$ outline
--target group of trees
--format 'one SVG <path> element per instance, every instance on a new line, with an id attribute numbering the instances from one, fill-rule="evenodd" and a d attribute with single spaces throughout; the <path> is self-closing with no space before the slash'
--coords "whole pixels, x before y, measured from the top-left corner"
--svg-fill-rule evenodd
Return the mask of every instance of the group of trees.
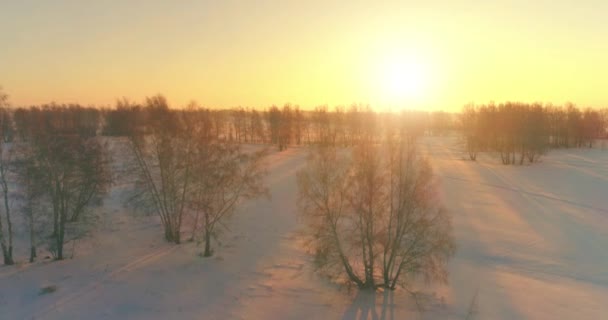
<path id="1" fill-rule="evenodd" d="M 170 109 L 164 96 L 148 97 L 143 105 L 139 105 L 124 99 L 119 101 L 116 108 L 110 111 L 73 105 L 58 105 L 54 104 L 24 108 L 9 108 L 7 95 L 1 94 L 0 99 L 0 189 L 2 196 L 0 223 L 0 244 L 5 264 L 14 264 L 13 241 L 16 213 L 30 236 L 30 261 L 34 260 L 41 243 L 58 261 L 65 258 L 64 244 L 78 239 L 94 226 L 95 217 L 90 209 L 101 204 L 104 196 L 112 184 L 114 175 L 110 168 L 112 158 L 104 135 L 123 136 L 130 153 L 116 156 L 131 158 L 130 165 L 135 169 L 134 200 L 141 210 L 158 215 L 163 226 L 166 241 L 180 243 L 185 232 L 190 232 L 190 240 L 205 240 L 205 256 L 212 255 L 211 240 L 221 231 L 227 217 L 233 213 L 240 200 L 259 196 L 268 193 L 262 183 L 265 173 L 263 159 L 265 151 L 245 151 L 237 139 L 218 135 L 217 122 L 213 112 L 192 105 L 182 110 Z M 184 224 L 191 229 L 184 230 Z"/>
<path id="2" fill-rule="evenodd" d="M 167 242 L 181 243 L 184 236 L 204 243 L 203 257 L 212 255 L 212 241 L 222 230 L 226 220 L 236 209 L 239 201 L 268 194 L 263 184 L 265 151 L 255 147 L 244 148 L 243 143 L 275 144 L 281 150 L 292 144 L 315 144 L 306 168 L 298 173 L 300 209 L 311 232 L 317 266 L 327 274 L 341 278 L 362 288 L 394 288 L 407 285 L 412 278 L 422 275 L 431 280 L 446 280 L 446 260 L 455 252 L 449 217 L 438 202 L 430 163 L 416 152 L 415 139 L 429 130 L 442 131 L 446 126 L 446 114 L 429 117 L 428 113 L 406 112 L 397 116 L 375 112 L 358 106 L 330 111 L 325 106 L 306 113 L 290 105 L 259 111 L 241 108 L 225 111 L 207 110 L 192 104 L 184 109 L 170 109 L 164 96 L 149 97 L 141 105 L 122 99 L 112 111 L 74 105 L 47 105 L 36 107 L 9 109 L 7 96 L 0 96 L 0 188 L 3 198 L 0 220 L 0 242 L 5 264 L 12 264 L 14 215 L 20 215 L 29 232 L 31 261 L 35 259 L 38 244 L 44 244 L 57 260 L 65 257 L 64 244 L 78 238 L 91 224 L 90 208 L 100 203 L 113 181 L 110 163 L 111 155 L 104 135 L 123 137 L 116 140 L 129 148 L 127 161 L 134 170 L 133 201 L 138 209 L 159 216 Z"/>
<path id="3" fill-rule="evenodd" d="M 433 281 L 447 281 L 447 263 L 455 251 L 449 213 L 441 206 L 431 165 L 417 150 L 417 138 L 425 134 L 442 135 L 456 129 L 462 130 L 470 160 L 475 160 L 478 152 L 490 151 L 499 153 L 504 164 L 534 162 L 550 148 L 592 146 L 595 139 L 607 136 L 608 111 L 587 109 L 582 111 L 571 105 L 561 108 L 536 104 L 512 103 L 465 106 L 460 116 L 460 129 L 450 113 L 406 111 L 399 113 L 381 113 L 359 105 L 331 110 L 323 106 L 307 112 L 288 104 L 281 108 L 273 106 L 265 110 L 238 108 L 227 110 L 204 109 L 193 103 L 182 109 L 171 109 L 163 95 L 150 97 L 140 104 L 121 98 L 112 110 L 53 104 L 26 108 L 9 108 L 8 97 L 0 91 L 0 240 L 4 263 L 13 264 L 15 217 L 20 217 L 29 235 L 31 262 L 36 258 L 38 246 L 43 243 L 57 260 L 65 257 L 64 245 L 79 238 L 91 225 L 91 208 L 99 204 L 112 184 L 111 157 L 105 136 L 117 137 L 128 149 L 127 160 L 134 175 L 132 200 L 136 208 L 159 218 L 166 241 L 178 244 L 184 241 L 184 235 L 191 241 L 204 242 L 203 256 L 213 255 L 212 240 L 218 236 L 240 201 L 266 195 L 267 191 L 263 183 L 265 150 L 243 144 L 273 144 L 281 151 L 291 145 L 312 145 L 306 167 L 298 172 L 298 207 L 307 228 L 316 267 L 334 280 L 356 285 L 362 289 L 407 287 L 418 277 Z"/>
<path id="4" fill-rule="evenodd" d="M 465 106 L 461 115 L 461 123 L 467 151 L 471 160 L 476 160 L 477 152 L 490 151 L 499 153 L 503 164 L 523 164 L 526 160 L 533 163 L 550 148 L 591 147 L 596 139 L 606 137 L 608 121 L 608 109 L 598 110 L 590 109 L 580 110 L 573 105 L 568 105 L 564 108 L 548 105 L 506 102 L 498 105 L 492 104 L 476 106 L 472 105 Z"/>
<path id="5" fill-rule="evenodd" d="M 5 97 L 1 108 L 2 136 L 0 140 L 0 182 L 3 198 L 3 216 L 0 220 L 0 239 L 5 265 L 14 263 L 13 251 L 14 219 L 18 213 L 27 226 L 30 242 L 30 262 L 36 257 L 38 243 L 48 244 L 47 248 L 56 259 L 64 259 L 64 244 L 70 240 L 75 241 L 86 229 L 87 213 L 92 206 L 97 204 L 110 185 L 112 176 L 108 169 L 109 160 L 106 145 L 95 135 L 96 129 L 92 123 L 98 123 L 99 111 L 75 106 L 63 106 L 51 105 L 40 108 L 34 107 L 26 109 L 22 108 L 9 111 Z"/>
<path id="6" fill-rule="evenodd" d="M 454 252 L 455 246 L 452 236 L 449 216 L 439 203 L 431 167 L 426 159 L 421 157 L 416 150 L 415 140 L 404 131 L 396 131 L 395 135 L 390 133 L 381 145 L 368 140 L 358 142 L 350 152 L 328 145 L 319 146 L 311 153 L 307 167 L 298 173 L 300 210 L 308 226 L 316 265 L 322 272 L 336 280 L 354 284 L 362 289 L 408 287 L 413 279 L 421 276 L 428 280 L 447 281 L 447 262 Z"/>
<path id="7" fill-rule="evenodd" d="M 0 208 L 0 243 L 5 265 L 14 263 L 13 252 L 15 217 L 20 217 L 29 233 L 31 262 L 36 257 L 38 245 L 44 244 L 57 260 L 65 257 L 64 245 L 79 238 L 90 226 L 92 207 L 99 205 L 113 182 L 113 174 L 110 169 L 111 156 L 105 136 L 113 136 L 127 147 L 126 157 L 134 175 L 132 200 L 138 210 L 158 216 L 167 241 L 178 244 L 186 240 L 204 243 L 203 257 L 213 255 L 212 242 L 224 229 L 226 218 L 235 212 L 239 201 L 267 195 L 263 180 L 266 173 L 263 161 L 266 153 L 261 147 L 245 147 L 244 144 L 273 144 L 281 151 L 291 145 L 313 145 L 306 167 L 298 173 L 298 206 L 308 229 L 317 268 L 334 279 L 366 289 L 407 287 L 415 277 L 441 281 L 447 280 L 447 262 L 455 250 L 449 215 L 439 202 L 431 165 L 416 151 L 417 138 L 425 134 L 442 135 L 456 129 L 462 131 L 470 158 L 475 161 L 478 152 L 490 151 L 499 153 L 504 164 L 534 162 L 550 148 L 592 146 L 594 139 L 606 136 L 607 110 L 581 110 L 571 105 L 561 108 L 536 104 L 512 103 L 466 106 L 460 116 L 459 129 L 450 113 L 406 111 L 399 113 L 381 113 L 359 105 L 331 110 L 324 106 L 307 112 L 289 104 L 260 111 L 253 109 L 212 110 L 202 108 L 193 103 L 182 109 L 171 109 L 163 96 L 148 97 L 141 105 L 122 98 L 112 110 L 53 104 L 26 108 L 9 108 L 8 97 L 0 92 L 0 190 L 2 197 Z"/>
<path id="8" fill-rule="evenodd" d="M 147 99 L 144 107 L 146 118 L 134 123 L 129 138 L 129 146 L 134 158 L 135 169 L 137 173 L 136 196 L 137 207 L 159 216 L 164 228 L 165 240 L 179 244 L 182 240 L 182 227 L 188 218 L 192 240 L 201 239 L 205 242 L 204 256 L 212 256 L 211 239 L 220 232 L 225 219 L 233 213 L 239 200 L 257 197 L 266 193 L 262 182 L 265 172 L 262 161 L 265 151 L 243 152 L 240 144 L 225 140 L 218 139 L 214 134 L 208 111 L 192 106 L 188 109 L 178 111 L 169 109 L 167 102 L 161 95 Z"/>
<path id="9" fill-rule="evenodd" d="M 224 230 L 226 219 L 234 213 L 240 201 L 266 195 L 263 148 L 244 144 L 273 144 L 281 151 L 291 145 L 312 145 L 306 167 L 298 172 L 298 207 L 308 229 L 316 267 L 329 277 L 366 289 L 408 287 L 416 277 L 440 281 L 447 281 L 447 263 L 455 250 L 449 214 L 440 204 L 430 163 L 416 151 L 417 138 L 425 134 L 442 135 L 458 128 L 462 131 L 470 158 L 475 161 L 478 152 L 497 152 L 504 164 L 521 164 L 535 161 L 550 148 L 571 147 L 592 147 L 595 139 L 606 137 L 607 110 L 579 109 L 570 104 L 563 108 L 538 104 L 510 103 L 466 106 L 459 116 L 459 128 L 450 113 L 406 111 L 396 114 L 378 112 L 359 106 L 329 110 L 324 106 L 306 112 L 295 106 L 272 107 L 260 111 L 252 109 L 209 110 L 192 103 L 183 109 L 171 109 L 163 96 L 148 97 L 141 105 L 122 98 L 113 109 L 88 108 L 77 105 L 49 105 L 9 109 L 8 96 L 0 94 L 0 240 L 4 263 L 13 264 L 15 217 L 24 223 L 30 239 L 30 261 L 34 260 L 41 243 L 57 260 L 65 257 L 64 245 L 79 238 L 91 225 L 90 209 L 99 204 L 114 180 L 110 168 L 111 156 L 105 136 L 115 136 L 128 148 L 127 161 L 133 170 L 133 201 L 137 209 L 159 217 L 166 241 L 178 244 L 186 240 L 204 243 L 203 257 L 213 255 L 212 241 Z"/>

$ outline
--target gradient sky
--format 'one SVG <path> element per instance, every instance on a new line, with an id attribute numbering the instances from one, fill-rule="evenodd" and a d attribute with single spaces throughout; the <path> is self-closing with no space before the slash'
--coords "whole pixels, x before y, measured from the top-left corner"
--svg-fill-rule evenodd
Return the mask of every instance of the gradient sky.
<path id="1" fill-rule="evenodd" d="M 363 103 L 382 108 L 420 108 L 458 110 L 464 103 L 512 100 L 562 103 L 569 101 L 585 106 L 608 107 L 608 1 L 523 0 L 503 1 L 358 1 L 222 0 L 212 1 L 44 0 L 0 0 L 0 84 L 9 95 L 12 105 L 38 104 L 52 101 L 102 105 L 109 105 L 122 95 L 141 102 L 145 96 L 163 93 L 174 106 L 181 106 L 193 99 L 207 107 L 260 106 L 290 102 L 308 108 L 323 104 L 331 105 Z M 396 94 L 390 70 L 403 68 L 416 70 L 406 82 L 420 82 L 405 95 Z"/>

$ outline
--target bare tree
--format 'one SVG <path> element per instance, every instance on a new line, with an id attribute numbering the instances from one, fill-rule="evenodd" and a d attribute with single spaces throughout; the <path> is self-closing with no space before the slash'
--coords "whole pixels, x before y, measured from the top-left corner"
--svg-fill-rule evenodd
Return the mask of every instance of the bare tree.
<path id="1" fill-rule="evenodd" d="M 267 119 L 268 125 L 268 132 L 269 142 L 272 144 L 277 144 L 279 148 L 279 151 L 282 151 L 283 147 L 281 143 L 280 134 L 281 134 L 282 118 L 281 110 L 277 106 L 273 106 L 268 110 L 266 112 Z"/>
<path id="2" fill-rule="evenodd" d="M 462 127 L 464 133 L 465 139 L 466 149 L 469 155 L 470 160 L 476 161 L 477 155 L 480 148 L 479 135 L 478 116 L 475 109 L 473 105 L 468 105 L 464 107 L 461 117 Z"/>
<path id="3" fill-rule="evenodd" d="M 249 120 L 250 127 L 250 131 L 252 139 L 252 142 L 257 142 L 261 143 L 265 142 L 264 126 L 263 123 L 262 118 L 259 112 L 255 109 L 251 109 L 250 114 L 250 122 Z"/>
<path id="4" fill-rule="evenodd" d="M 455 245 L 452 236 L 450 218 L 438 197 L 437 188 L 432 169 L 427 159 L 420 156 L 416 150 L 415 142 L 402 136 L 398 136 L 388 140 L 387 144 L 389 185 L 388 189 L 389 207 L 381 228 L 384 242 L 382 246 L 383 258 L 383 286 L 394 290 L 397 285 L 406 286 L 412 277 L 420 275 L 429 280 L 447 281 L 447 274 L 446 263 L 455 251 Z"/>
<path id="5" fill-rule="evenodd" d="M 35 183 L 35 179 L 27 173 L 25 174 L 29 176 L 24 177 L 25 200 L 24 202 L 23 211 L 25 215 L 29 235 L 30 249 L 29 263 L 33 262 L 37 256 L 37 245 L 38 241 L 37 236 L 41 233 L 38 221 L 40 216 L 44 216 L 46 214 L 42 211 L 46 209 L 40 207 L 40 197 L 44 196 Z"/>
<path id="6" fill-rule="evenodd" d="M 320 106 L 316 107 L 312 113 L 312 119 L 314 126 L 314 138 L 318 143 L 323 144 L 332 144 L 334 140 L 332 135 L 331 124 L 331 116 L 329 113 L 327 106 Z"/>
<path id="7" fill-rule="evenodd" d="M 407 286 L 414 277 L 422 276 L 428 280 L 447 281 L 446 265 L 455 248 L 451 233 L 450 219 L 445 210 L 438 204 L 432 172 L 429 163 L 417 154 L 409 138 L 391 137 L 383 148 L 370 143 L 359 143 L 352 154 L 340 153 L 333 147 L 319 147 L 310 156 L 307 167 L 298 173 L 299 197 L 299 207 L 310 231 L 311 243 L 317 267 L 325 274 L 348 283 L 352 283 L 363 289 L 374 289 L 380 287 L 394 289 L 398 286 Z"/>
<path id="8" fill-rule="evenodd" d="M 282 109 L 280 119 L 281 119 L 279 129 L 279 149 L 281 150 L 286 149 L 290 145 L 292 141 L 293 127 L 293 113 L 292 108 L 290 104 L 286 104 Z"/>
<path id="9" fill-rule="evenodd" d="M 325 145 L 319 145 L 316 150 L 309 155 L 306 168 L 298 172 L 298 205 L 301 213 L 305 219 L 311 235 L 311 242 L 315 255 L 315 263 L 319 270 L 327 275 L 340 277 L 342 270 L 346 273 L 347 279 L 362 288 L 363 283 L 350 261 L 351 251 L 347 237 L 345 220 L 348 213 L 346 181 L 350 165 L 348 160 L 343 154 L 338 154 L 336 149 Z"/>
<path id="10" fill-rule="evenodd" d="M 5 264 L 10 265 L 14 263 L 13 254 L 13 225 L 11 215 L 11 202 L 9 190 L 11 185 L 9 181 L 9 176 L 12 165 L 12 148 L 6 145 L 3 139 L 0 142 L 0 184 L 3 201 L 3 206 L 2 208 L 4 212 L 6 225 L 6 232 L 4 229 L 2 217 L 0 215 L 0 244 L 2 248 L 4 261 Z"/>
<path id="11" fill-rule="evenodd" d="M 17 185 L 18 191 L 16 197 L 21 205 L 20 207 L 25 219 L 25 223 L 29 237 L 30 251 L 29 261 L 33 263 L 37 255 L 37 246 L 41 237 L 45 237 L 45 231 L 51 223 L 51 219 L 48 218 L 53 215 L 48 210 L 49 206 L 44 204 L 50 203 L 48 196 L 45 192 L 45 188 L 39 182 L 44 180 L 42 173 L 37 167 L 37 162 L 28 144 L 22 141 L 18 141 L 13 147 L 16 153 L 15 170 L 17 174 Z"/>
<path id="12" fill-rule="evenodd" d="M 7 130 L 2 130 L 0 139 L 0 183 L 4 206 L 4 222 L 2 217 L 0 214 L 0 246 L 2 250 L 4 264 L 11 265 L 14 263 L 13 254 L 13 226 L 11 216 L 11 212 L 9 194 L 9 183 L 8 179 L 9 171 L 9 167 L 12 163 L 12 151 L 9 145 L 8 147 L 6 142 L 10 140 L 6 136 Z M 9 106 L 8 101 L 8 96 L 2 92 L 2 88 L 0 86 L 0 121 L 3 125 L 3 129 L 7 125 L 11 127 L 11 118 L 9 112 L 4 108 Z M 6 223 L 6 231 L 5 228 L 4 223 Z"/>
<path id="13" fill-rule="evenodd" d="M 295 141 L 298 146 L 302 143 L 302 139 L 303 133 L 306 129 L 306 123 L 304 118 L 303 111 L 302 112 L 297 104 L 294 108 L 293 113 L 293 132 Z"/>
<path id="14" fill-rule="evenodd" d="M 602 132 L 605 126 L 600 112 L 589 108 L 584 111 L 582 120 L 583 134 L 583 138 L 588 145 L 589 148 L 592 148 L 594 140 L 598 138 L 602 137 Z"/>
<path id="15" fill-rule="evenodd" d="M 189 208 L 194 212 L 194 233 L 201 232 L 205 247 L 203 256 L 208 257 L 213 253 L 211 246 L 212 238 L 217 237 L 225 223 L 226 218 L 230 217 L 236 209 L 239 200 L 253 198 L 268 193 L 262 183 L 265 172 L 262 161 L 265 152 L 246 153 L 242 151 L 239 145 L 217 141 L 205 136 L 198 136 L 192 158 L 195 164 L 192 173 L 194 177 L 190 191 Z"/>
<path id="16" fill-rule="evenodd" d="M 104 115 L 104 123 L 102 133 L 108 136 L 129 136 L 133 128 L 132 126 L 138 113 L 141 112 L 141 108 L 138 104 L 133 103 L 126 98 L 117 100 L 115 109 L 105 110 Z"/>
<path id="17" fill-rule="evenodd" d="M 19 177 L 18 181 L 35 188 L 37 192 L 29 194 L 45 202 L 44 206 L 50 208 L 50 216 L 43 230 L 49 233 L 51 253 L 58 259 L 64 259 L 64 243 L 81 235 L 81 230 L 76 230 L 77 225 L 83 226 L 85 212 L 93 205 L 99 204 L 101 197 L 107 190 L 111 182 L 111 176 L 107 167 L 109 160 L 106 144 L 94 135 L 96 125 L 95 116 L 89 120 L 80 118 L 86 110 L 55 105 L 20 110 L 15 114 L 20 147 L 17 172 Z M 32 188 L 25 187 L 26 192 Z M 33 222 L 29 226 L 34 229 Z M 35 209 L 30 205 L 30 210 Z M 33 213 L 29 217 L 33 219 Z"/>
<path id="18" fill-rule="evenodd" d="M 134 156 L 138 179 L 136 183 L 136 194 L 134 198 L 140 205 L 141 209 L 158 215 L 164 228 L 165 239 L 170 242 L 181 243 L 181 226 L 186 209 L 187 193 L 192 182 L 192 168 L 193 164 L 191 154 L 193 141 L 187 128 L 183 126 L 178 113 L 169 109 L 166 99 L 161 95 L 146 99 L 146 111 L 149 118 L 146 122 L 147 126 L 133 131 L 130 139 L 130 147 Z"/>
<path id="19" fill-rule="evenodd" d="M 192 231 L 193 237 L 201 231 L 205 240 L 205 256 L 211 256 L 211 238 L 217 235 L 226 218 L 234 211 L 239 200 L 257 196 L 265 192 L 261 182 L 264 173 L 261 160 L 262 153 L 246 153 L 241 151 L 238 140 L 245 139 L 245 116 L 243 110 L 238 110 L 233 115 L 244 121 L 233 126 L 237 133 L 236 142 L 220 138 L 217 131 L 217 123 L 211 119 L 212 113 L 200 109 L 193 103 L 184 111 L 170 110 L 163 96 L 148 98 L 145 110 L 149 118 L 145 122 L 147 126 L 135 130 L 130 140 L 130 144 L 138 174 L 135 199 L 141 208 L 159 216 L 165 231 L 165 240 L 180 244 L 183 220 L 192 217 Z"/>
<path id="20" fill-rule="evenodd" d="M 293 111 L 290 104 L 286 104 L 282 110 L 275 106 L 273 106 L 266 112 L 270 142 L 272 144 L 277 144 L 279 151 L 284 150 L 292 142 L 293 126 Z"/>
<path id="21" fill-rule="evenodd" d="M 247 131 L 248 133 L 248 127 L 246 121 L 247 120 L 246 115 L 246 111 L 241 107 L 232 110 L 230 116 L 232 123 L 232 128 L 234 129 L 235 137 L 236 141 L 240 143 L 243 142 L 247 142 L 248 136 Z"/>
<path id="22" fill-rule="evenodd" d="M 53 226 L 51 250 L 59 261 L 64 258 L 63 247 L 66 237 L 68 223 L 76 222 L 80 218 L 87 207 L 94 203 L 93 198 L 104 193 L 111 182 L 111 177 L 107 169 L 107 155 L 106 146 L 96 138 L 86 138 L 75 135 L 57 135 L 49 138 L 32 140 L 33 145 L 31 157 L 34 164 L 32 168 L 36 173 L 31 176 L 37 179 L 34 183 L 41 185 L 48 196 L 52 210 L 52 220 Z"/>

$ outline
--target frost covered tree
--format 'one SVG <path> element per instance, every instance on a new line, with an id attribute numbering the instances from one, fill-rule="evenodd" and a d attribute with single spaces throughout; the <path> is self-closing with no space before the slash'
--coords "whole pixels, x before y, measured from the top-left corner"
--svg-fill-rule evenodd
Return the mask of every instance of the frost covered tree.
<path id="1" fill-rule="evenodd" d="M 187 196 L 193 180 L 192 170 L 193 166 L 192 153 L 193 141 L 188 130 L 183 124 L 182 119 L 177 112 L 170 110 L 165 98 L 159 95 L 147 99 L 144 111 L 147 117 L 136 129 L 132 130 L 129 140 L 129 145 L 132 152 L 137 176 L 135 200 L 144 211 L 158 215 L 164 228 L 164 236 L 167 241 L 179 244 L 181 240 L 181 226 L 187 207 Z"/>
<path id="2" fill-rule="evenodd" d="M 467 150 L 471 159 L 475 158 L 477 152 L 484 152 L 491 151 L 500 154 L 501 162 L 506 165 L 524 164 L 526 158 L 529 163 L 535 163 L 551 148 L 593 146 L 594 140 L 605 136 L 607 123 L 602 117 L 601 111 L 588 108 L 582 111 L 573 104 L 567 104 L 562 107 L 535 103 L 505 102 L 497 105 L 493 103 L 478 106 L 470 105 L 465 106 L 461 116 L 463 133 Z"/>
<path id="3" fill-rule="evenodd" d="M 384 147 L 364 142 L 359 143 L 351 153 L 328 146 L 318 147 L 309 157 L 307 167 L 298 173 L 298 184 L 299 208 L 308 228 L 316 265 L 320 271 L 336 280 L 354 284 L 362 289 L 407 287 L 413 278 L 423 277 L 427 280 L 447 281 L 447 261 L 453 255 L 455 247 L 451 232 L 450 218 L 445 209 L 440 206 L 430 165 L 424 158 L 420 157 L 410 139 L 398 136 L 389 138 Z"/>
<path id="4" fill-rule="evenodd" d="M 72 237 L 72 241 L 82 233 L 85 214 L 91 206 L 99 203 L 111 183 L 111 175 L 108 169 L 109 158 L 106 145 L 98 137 L 89 135 L 94 131 L 92 122 L 81 126 L 79 122 L 72 121 L 82 111 L 76 108 L 69 108 L 53 106 L 39 109 L 20 110 L 19 135 L 23 145 L 19 155 L 19 167 L 17 171 L 21 182 L 36 188 L 36 194 L 49 210 L 50 215 L 44 225 L 44 232 L 50 240 L 49 249 L 56 259 L 60 260 L 64 258 L 64 243 Z"/>
<path id="5" fill-rule="evenodd" d="M 213 254 L 211 243 L 212 239 L 217 237 L 219 233 L 225 225 L 226 220 L 234 213 L 240 200 L 255 198 L 268 193 L 262 180 L 266 173 L 263 164 L 264 152 L 244 152 L 239 145 L 223 141 L 219 141 L 208 136 L 195 135 L 197 139 L 192 157 L 194 161 L 192 187 L 190 191 L 189 206 L 193 213 L 194 219 L 194 233 L 200 234 L 205 246 L 203 256 L 208 257 Z"/>
<path id="6" fill-rule="evenodd" d="M 205 243 L 205 256 L 211 256 L 211 238 L 217 235 L 226 218 L 232 214 L 240 199 L 252 198 L 266 192 L 261 183 L 264 172 L 262 162 L 263 153 L 249 153 L 242 151 L 238 143 L 223 139 L 217 135 L 211 113 L 192 104 L 185 111 L 170 110 L 165 99 L 161 95 L 147 100 L 145 111 L 148 117 L 138 129 L 133 131 L 130 142 L 138 177 L 135 199 L 141 208 L 158 215 L 164 228 L 165 240 L 180 244 L 182 235 L 182 226 L 188 217 L 192 217 L 192 238 L 201 233 Z"/>
<path id="7" fill-rule="evenodd" d="M 104 145 L 96 138 L 86 138 L 78 136 L 56 136 L 43 142 L 38 141 L 34 148 L 34 164 L 32 168 L 36 173 L 32 177 L 39 179 L 35 182 L 44 188 L 44 192 L 48 197 L 52 211 L 52 238 L 51 249 L 57 259 L 61 261 L 64 257 L 64 245 L 69 224 L 81 221 L 82 217 L 88 206 L 95 203 L 94 199 L 106 192 L 112 178 L 107 170 L 107 152 Z"/>

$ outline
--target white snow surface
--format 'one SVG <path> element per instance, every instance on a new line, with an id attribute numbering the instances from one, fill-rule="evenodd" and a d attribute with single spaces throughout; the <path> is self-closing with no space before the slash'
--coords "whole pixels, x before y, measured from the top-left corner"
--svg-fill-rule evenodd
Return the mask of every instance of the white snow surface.
<path id="1" fill-rule="evenodd" d="M 465 319 L 471 309 L 476 319 L 608 319 L 608 162 L 608 151 L 595 149 L 557 150 L 544 157 L 541 163 L 523 166 L 502 166 L 494 156 L 484 155 L 476 162 L 466 161 L 456 137 L 423 138 L 420 148 L 432 161 L 445 205 L 451 213 L 458 250 L 449 265 L 450 281 L 447 285 L 417 286 L 425 292 L 418 305 L 410 294 L 401 290 L 391 293 L 360 293 L 335 286 L 313 272 L 310 257 L 302 247 L 301 223 L 298 219 L 296 173 L 305 164 L 306 148 L 293 148 L 269 155 L 269 175 L 266 179 L 272 198 L 244 202 L 228 224 L 230 229 L 223 233 L 212 258 L 199 258 L 202 248 L 193 243 L 171 245 L 163 241 L 161 226 L 156 218 L 134 215 L 122 205 L 129 183 L 125 181 L 113 187 L 101 211 L 102 221 L 90 236 L 77 244 L 75 258 L 57 262 L 41 261 L 29 265 L 24 248 L 18 249 L 20 265 L 0 268 L 0 319 L 372 319 Z M 41 287 L 57 285 L 57 292 L 39 295 Z M 27 247 L 27 243 L 20 240 L 15 246 Z"/>

